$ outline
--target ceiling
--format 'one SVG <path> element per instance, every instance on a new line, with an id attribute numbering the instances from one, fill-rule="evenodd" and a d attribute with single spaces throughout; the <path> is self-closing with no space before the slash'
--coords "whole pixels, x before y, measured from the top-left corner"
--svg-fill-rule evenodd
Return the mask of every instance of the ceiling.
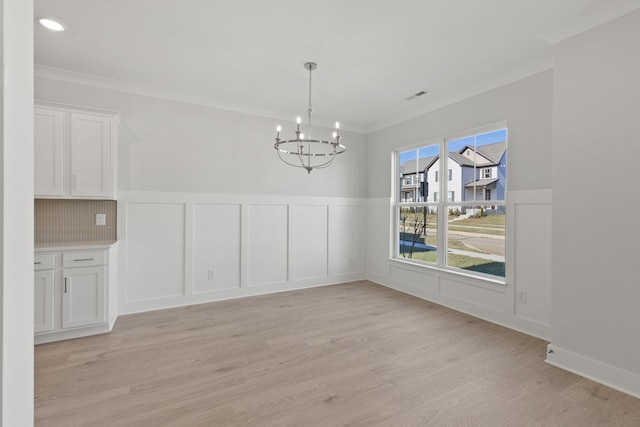
<path id="1" fill-rule="evenodd" d="M 550 68 L 553 42 L 630 11 L 632 1 L 594 0 L 315 0 L 35 0 L 35 16 L 55 17 L 67 26 L 67 31 L 57 34 L 35 24 L 35 51 L 36 75 L 70 80 L 288 120 L 305 115 L 308 98 L 308 73 L 302 65 L 309 60 L 319 63 L 313 75 L 314 122 L 325 125 L 340 119 L 344 129 L 370 132 L 509 81 Z M 422 89 L 430 92 L 412 100 L 405 99 Z"/>

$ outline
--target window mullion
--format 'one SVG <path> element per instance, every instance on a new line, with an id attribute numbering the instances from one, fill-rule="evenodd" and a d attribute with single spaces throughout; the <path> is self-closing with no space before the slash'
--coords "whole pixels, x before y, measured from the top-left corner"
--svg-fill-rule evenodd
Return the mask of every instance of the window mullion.
<path id="1" fill-rule="evenodd" d="M 440 194 L 438 208 L 437 222 L 438 226 L 437 228 L 438 232 L 437 234 L 438 248 L 436 257 L 438 266 L 442 267 L 446 266 L 447 241 L 446 237 L 447 233 L 447 217 L 446 206 L 447 188 L 447 179 L 440 179 L 438 183 L 438 190 Z M 440 165 L 440 171 L 448 171 L 448 154 L 446 148 L 446 141 L 441 139 L 439 149 Z M 442 176 L 442 172 L 438 175 Z"/>

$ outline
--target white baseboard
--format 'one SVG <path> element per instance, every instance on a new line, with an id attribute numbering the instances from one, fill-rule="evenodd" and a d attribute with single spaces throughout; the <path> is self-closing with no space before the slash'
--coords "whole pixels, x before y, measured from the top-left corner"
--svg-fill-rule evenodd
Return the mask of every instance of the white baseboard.
<path id="1" fill-rule="evenodd" d="M 549 342 L 550 328 L 549 326 L 516 317 L 506 312 L 502 312 L 490 309 L 474 304 L 447 296 L 435 291 L 412 284 L 399 281 L 389 277 L 373 273 L 368 273 L 367 279 L 377 284 L 435 303 L 472 316 L 543 340 Z"/>
<path id="2" fill-rule="evenodd" d="M 546 362 L 552 365 L 581 376 L 624 393 L 640 399 L 640 375 L 604 363 L 555 346 L 550 343 L 547 348 L 547 355 Z"/>
<path id="3" fill-rule="evenodd" d="M 240 288 L 211 292 L 206 292 L 188 295 L 136 301 L 128 301 L 119 307 L 119 315 L 124 315 L 177 307 L 201 304 L 254 296 L 264 295 L 323 286 L 327 286 L 350 282 L 364 279 L 364 273 L 360 273 L 346 274 L 320 280 L 313 280 L 286 282 L 267 285 Z"/>

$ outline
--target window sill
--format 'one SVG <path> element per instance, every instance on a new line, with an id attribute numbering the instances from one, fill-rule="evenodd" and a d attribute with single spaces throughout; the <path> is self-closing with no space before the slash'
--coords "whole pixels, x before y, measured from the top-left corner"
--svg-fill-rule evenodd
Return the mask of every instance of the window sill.
<path id="1" fill-rule="evenodd" d="M 507 284 L 505 279 L 501 279 L 489 277 L 489 276 L 467 273 L 462 270 L 448 268 L 444 268 L 432 265 L 396 258 L 389 258 L 389 261 L 393 264 L 401 265 L 404 267 L 411 267 L 411 269 L 417 272 L 423 272 L 427 270 L 436 272 L 446 277 L 457 278 L 463 277 L 469 279 L 488 285 L 493 285 L 506 286 Z"/>

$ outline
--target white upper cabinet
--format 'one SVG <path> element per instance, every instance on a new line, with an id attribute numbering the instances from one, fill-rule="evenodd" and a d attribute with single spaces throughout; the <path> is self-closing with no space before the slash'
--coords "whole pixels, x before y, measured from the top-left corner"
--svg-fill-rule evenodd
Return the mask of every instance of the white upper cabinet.
<path id="1" fill-rule="evenodd" d="M 117 116 L 111 113 L 90 111 L 48 105 L 38 106 L 35 111 L 35 151 L 34 178 L 35 182 L 34 195 L 40 198 L 60 198 L 115 199 L 117 192 Z"/>
<path id="2" fill-rule="evenodd" d="M 52 110 L 35 108 L 34 119 L 35 124 L 34 131 L 34 169 L 35 173 L 34 180 L 34 194 L 41 196 L 63 196 L 63 157 L 63 112 Z"/>
<path id="3" fill-rule="evenodd" d="M 84 114 L 71 113 L 70 117 L 71 123 L 70 145 L 71 153 L 71 196 L 78 197 L 101 197 L 108 198 L 112 195 L 111 182 L 112 171 L 111 166 L 112 162 L 111 149 L 112 144 L 111 135 L 111 119 Z"/>

